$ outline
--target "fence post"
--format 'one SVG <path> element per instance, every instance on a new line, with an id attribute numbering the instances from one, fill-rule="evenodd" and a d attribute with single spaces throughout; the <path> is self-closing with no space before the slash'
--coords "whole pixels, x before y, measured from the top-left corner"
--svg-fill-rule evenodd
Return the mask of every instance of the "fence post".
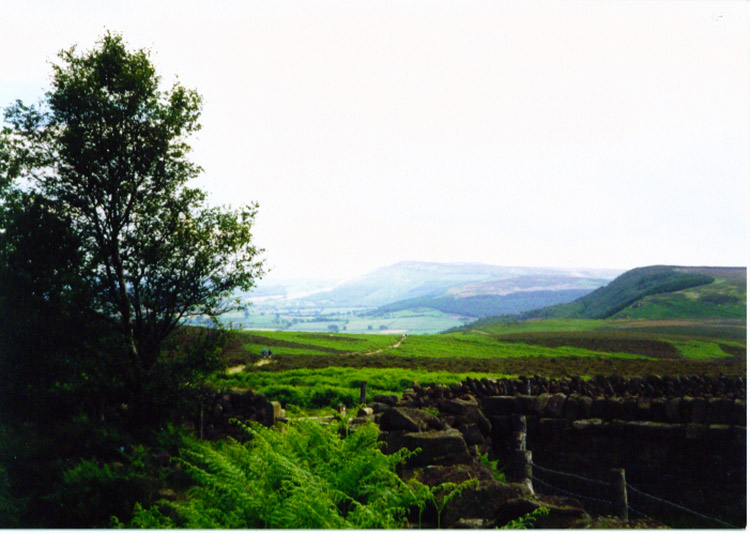
<path id="1" fill-rule="evenodd" d="M 511 446 L 512 451 L 520 450 L 525 451 L 527 450 L 527 421 L 525 416 L 521 415 L 513 415 L 512 420 L 512 424 L 513 432 Z"/>
<path id="2" fill-rule="evenodd" d="M 527 428 L 526 417 L 521 415 L 513 415 L 513 424 L 512 449 L 510 457 L 509 467 L 507 471 L 509 481 L 526 485 L 533 494 L 532 473 L 532 452 L 527 450 L 527 438 L 526 434 Z"/>
<path id="3" fill-rule="evenodd" d="M 366 403 L 367 385 L 367 381 L 362 381 L 360 385 L 360 405 L 365 405 Z"/>
<path id="4" fill-rule="evenodd" d="M 627 522 L 628 518 L 627 485 L 626 487 L 625 469 L 612 469 L 609 471 L 612 494 L 612 511 L 613 515 Z"/>

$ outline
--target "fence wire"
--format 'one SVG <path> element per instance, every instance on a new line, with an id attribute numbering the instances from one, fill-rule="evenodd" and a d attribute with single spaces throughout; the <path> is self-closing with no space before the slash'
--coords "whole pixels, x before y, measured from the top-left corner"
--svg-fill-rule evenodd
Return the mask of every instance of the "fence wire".
<path id="1" fill-rule="evenodd" d="M 585 495 L 561 488 L 546 481 L 541 479 L 533 473 L 535 468 L 539 471 L 585 482 L 601 487 L 611 487 L 610 483 L 567 472 L 560 471 L 541 466 L 535 463 L 531 463 L 532 469 L 532 482 L 536 485 L 537 483 L 561 494 L 582 500 L 593 502 L 600 505 L 604 505 L 607 510 L 613 505 L 611 501 L 591 496 Z M 690 514 L 722 525 L 734 529 L 742 529 L 737 526 L 728 523 L 722 520 L 711 517 L 683 506 L 646 493 L 626 483 L 627 490 L 633 493 Z M 638 515 L 650 520 L 654 520 L 652 517 L 634 508 L 628 503 L 628 510 Z"/>
<path id="2" fill-rule="evenodd" d="M 560 488 L 545 481 L 540 479 L 532 474 L 532 482 L 535 486 L 538 483 L 562 494 L 578 499 L 586 500 L 602 504 L 608 507 L 611 506 L 611 502 L 606 500 L 580 494 Z"/>
<path id="3" fill-rule="evenodd" d="M 683 506 L 646 493 L 626 483 L 627 489 L 633 493 L 637 494 L 657 502 L 691 514 L 716 523 L 735 529 L 742 529 L 737 526 L 713 517 L 708 516 Z"/>
<path id="4" fill-rule="evenodd" d="M 540 471 L 554 474 L 562 476 L 576 479 L 601 486 L 608 487 L 611 485 L 609 483 L 599 480 L 589 478 L 579 475 L 571 473 L 563 472 L 540 466 L 535 463 L 531 463 L 533 467 L 539 469 Z"/>

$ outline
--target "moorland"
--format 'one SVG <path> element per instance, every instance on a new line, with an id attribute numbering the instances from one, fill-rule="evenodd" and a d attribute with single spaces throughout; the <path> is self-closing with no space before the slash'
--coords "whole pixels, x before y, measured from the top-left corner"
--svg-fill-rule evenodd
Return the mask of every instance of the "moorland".
<path id="1" fill-rule="evenodd" d="M 6 109 L 0 147 L 0 528 L 348 528 L 439 527 L 443 524 L 489 527 L 703 526 L 706 522 L 592 517 L 580 501 L 532 491 L 506 452 L 508 440 L 524 458 L 542 426 L 573 438 L 574 455 L 589 464 L 593 451 L 618 451 L 613 460 L 648 454 L 649 476 L 681 489 L 685 479 L 719 499 L 692 499 L 690 504 L 734 527 L 745 519 L 743 472 L 722 472 L 720 467 L 745 454 L 746 268 L 651 265 L 627 271 L 583 270 L 407 263 L 289 301 L 257 322 L 236 297 L 251 293 L 265 269 L 252 238 L 256 204 L 231 209 L 209 205 L 206 192 L 188 185 L 202 170 L 188 159 L 187 136 L 199 130 L 201 96 L 177 83 L 164 93 L 147 50 L 129 51 L 121 35 L 107 33 L 91 51 L 64 50 L 53 67 L 52 88 L 38 105 L 15 104 Z M 578 444 L 579 429 L 599 443 L 602 429 L 613 446 Z M 494 395 L 506 411 L 491 414 L 482 403 Z M 699 453 L 695 457 L 668 447 L 688 441 Z M 678 457 L 680 475 L 655 469 Z M 619 446 L 626 433 L 637 446 Z M 643 389 L 666 397 L 638 396 Z M 563 401 L 571 417 L 561 417 Z"/>

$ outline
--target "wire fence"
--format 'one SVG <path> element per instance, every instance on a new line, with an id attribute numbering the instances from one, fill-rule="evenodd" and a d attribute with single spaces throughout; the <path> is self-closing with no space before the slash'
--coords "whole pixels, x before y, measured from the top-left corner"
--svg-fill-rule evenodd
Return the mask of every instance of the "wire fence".
<path id="1" fill-rule="evenodd" d="M 577 474 L 557 470 L 531 463 L 532 469 L 532 483 L 539 492 L 578 499 L 585 506 L 588 511 L 603 515 L 610 514 L 616 502 L 601 496 L 614 493 L 611 483 Z M 626 482 L 628 494 L 628 500 L 627 509 L 631 514 L 650 520 L 655 521 L 651 516 L 631 504 L 631 496 L 648 501 L 650 505 L 655 504 L 662 507 L 668 507 L 681 513 L 700 518 L 709 522 L 726 528 L 739 529 L 744 528 L 693 510 L 681 505 L 646 493 Z M 596 491 L 596 496 L 591 494 L 591 490 Z"/>

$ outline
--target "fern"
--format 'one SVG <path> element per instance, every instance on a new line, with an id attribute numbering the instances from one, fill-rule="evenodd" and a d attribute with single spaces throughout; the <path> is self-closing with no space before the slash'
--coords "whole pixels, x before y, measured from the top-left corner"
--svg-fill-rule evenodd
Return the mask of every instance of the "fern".
<path id="1" fill-rule="evenodd" d="M 538 518 L 545 516 L 549 513 L 549 509 L 545 507 L 540 507 L 516 519 L 509 522 L 499 529 L 530 529 L 534 527 Z"/>
<path id="2" fill-rule="evenodd" d="M 254 424 L 243 427 L 253 438 L 245 445 L 233 440 L 217 443 L 191 442 L 181 455 L 180 461 L 196 483 L 181 502 L 162 502 L 148 509 L 137 507 L 130 527 L 245 528 L 342 529 L 347 528 L 366 528 L 371 529 L 405 527 L 407 512 L 414 507 L 424 508 L 427 493 L 418 482 L 404 483 L 396 473 L 396 466 L 411 453 L 407 451 L 385 456 L 378 447 L 378 427 L 370 423 L 348 432 L 344 426 L 346 422 L 324 426 L 315 421 L 302 419 L 285 427 L 283 431 Z"/>

